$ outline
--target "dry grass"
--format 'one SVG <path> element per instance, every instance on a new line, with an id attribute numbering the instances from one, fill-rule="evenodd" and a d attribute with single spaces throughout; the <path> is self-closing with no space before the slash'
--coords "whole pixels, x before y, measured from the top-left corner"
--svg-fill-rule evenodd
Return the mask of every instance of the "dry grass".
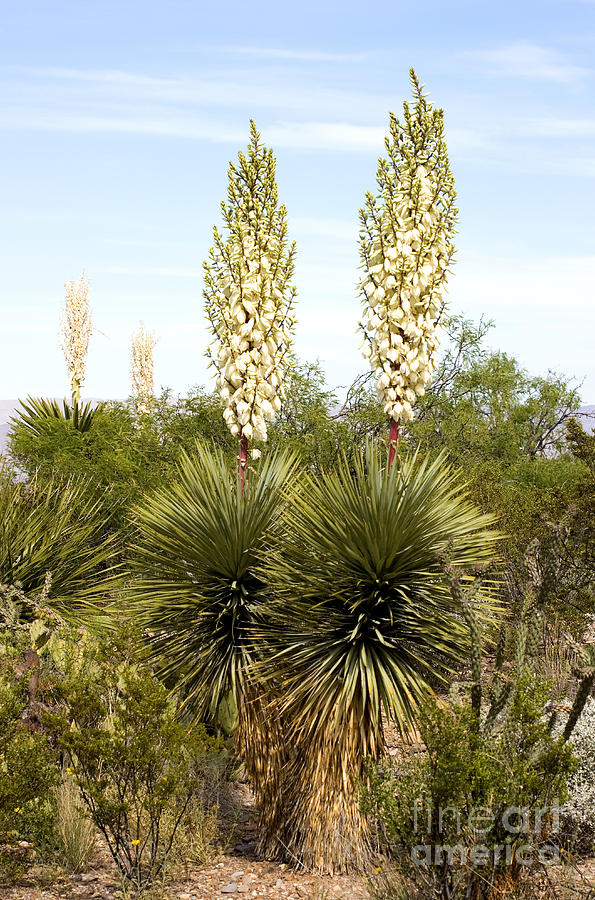
<path id="1" fill-rule="evenodd" d="M 95 828 L 84 809 L 79 790 L 73 779 L 66 774 L 56 792 L 58 830 L 61 853 L 65 865 L 70 874 L 75 874 L 84 871 L 93 855 L 95 844 Z"/>

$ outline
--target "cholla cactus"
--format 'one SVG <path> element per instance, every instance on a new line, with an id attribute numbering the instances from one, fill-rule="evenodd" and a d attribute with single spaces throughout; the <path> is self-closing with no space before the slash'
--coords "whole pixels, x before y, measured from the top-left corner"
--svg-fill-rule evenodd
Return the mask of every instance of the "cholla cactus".
<path id="1" fill-rule="evenodd" d="M 595 840 L 595 698 L 589 697 L 577 722 L 572 737 L 573 751 L 578 758 L 578 769 L 570 778 L 568 784 L 569 798 L 562 810 L 567 825 L 571 826 L 577 838 L 590 850 Z"/>
<path id="2" fill-rule="evenodd" d="M 230 164 L 229 173 L 228 202 L 221 203 L 225 235 L 214 227 L 214 245 L 204 266 L 206 311 L 214 337 L 209 349 L 210 361 L 217 371 L 217 382 L 225 407 L 223 416 L 232 434 L 240 438 L 240 467 L 243 475 L 249 439 L 266 441 L 268 424 L 280 409 L 286 359 L 293 340 L 295 287 L 291 283 L 294 270 L 295 244 L 288 245 L 285 206 L 279 206 L 273 152 L 262 145 L 255 124 L 251 121 L 247 156 L 240 152 L 238 165 Z"/>
<path id="3" fill-rule="evenodd" d="M 71 383 L 73 404 L 80 402 L 80 391 L 84 380 L 89 341 L 92 331 L 92 322 L 89 301 L 89 282 L 84 271 L 78 281 L 71 281 L 65 282 L 66 295 L 61 317 L 61 344 L 67 364 Z"/>
<path id="4" fill-rule="evenodd" d="M 153 332 L 146 331 L 142 322 L 140 329 L 133 334 L 131 345 L 131 371 L 132 393 L 136 400 L 137 409 L 139 413 L 145 413 L 149 411 L 154 394 L 154 372 L 153 351 L 157 341 Z"/>
<path id="5" fill-rule="evenodd" d="M 431 378 L 439 341 L 438 326 L 445 307 L 444 294 L 448 270 L 454 255 L 453 237 L 457 214 L 453 176 L 450 170 L 443 134 L 443 113 L 428 102 L 413 69 L 410 74 L 415 104 L 412 110 L 405 101 L 403 123 L 390 113 L 390 135 L 385 142 L 388 159 L 380 158 L 377 172 L 378 196 L 367 193 L 365 206 L 361 211 L 360 253 L 365 274 L 360 284 L 364 294 L 364 312 L 360 326 L 364 335 L 362 349 L 376 373 L 378 390 L 391 424 L 391 449 L 393 456 L 400 423 L 412 419 L 415 400 L 423 394 Z"/>

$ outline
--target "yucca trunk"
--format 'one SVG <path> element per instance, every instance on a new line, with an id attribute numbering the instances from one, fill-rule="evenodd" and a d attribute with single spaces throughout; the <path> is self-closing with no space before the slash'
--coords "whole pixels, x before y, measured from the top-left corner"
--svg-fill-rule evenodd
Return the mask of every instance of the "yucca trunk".
<path id="1" fill-rule="evenodd" d="M 245 690 L 238 711 L 238 725 L 236 735 L 237 750 L 244 762 L 247 775 L 252 787 L 258 812 L 258 834 L 257 853 L 268 859 L 282 858 L 285 839 L 285 809 L 284 778 L 288 757 L 288 746 L 283 727 L 277 698 L 262 686 L 255 684 Z"/>
<path id="2" fill-rule="evenodd" d="M 384 750 L 384 735 L 372 726 L 370 715 L 357 702 L 349 715 L 338 720 L 333 717 L 319 722 L 316 732 L 295 741 L 293 757 L 287 766 L 283 783 L 285 815 L 283 844 L 275 855 L 317 874 L 345 874 L 364 871 L 369 863 L 372 849 L 369 824 L 360 807 L 359 785 L 364 776 L 364 765 L 366 758 L 380 759 Z"/>

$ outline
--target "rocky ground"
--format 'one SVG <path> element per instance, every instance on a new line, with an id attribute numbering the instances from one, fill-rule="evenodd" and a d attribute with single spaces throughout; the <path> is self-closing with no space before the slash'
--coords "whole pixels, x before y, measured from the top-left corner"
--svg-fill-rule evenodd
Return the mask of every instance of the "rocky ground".
<path id="1" fill-rule="evenodd" d="M 359 900 L 368 897 L 363 878 L 336 877 L 322 878 L 290 871 L 286 866 L 261 862 L 248 857 L 240 858 L 234 855 L 225 854 L 213 864 L 198 868 L 188 873 L 188 877 L 170 884 L 164 893 L 164 897 L 180 900 L 212 900 L 234 895 L 289 900 L 348 898 Z M 30 882 L 17 887 L 0 889 L 0 896 L 5 900 L 65 900 L 69 898 L 80 900 L 114 900 L 123 896 L 115 879 L 115 872 L 106 867 L 101 867 L 84 874 L 66 879 L 45 888 Z"/>
<path id="2" fill-rule="evenodd" d="M 229 845 L 225 850 L 214 853 L 207 864 L 192 867 L 169 882 L 163 891 L 156 891 L 153 900 L 210 900 L 238 895 L 248 898 L 256 897 L 283 900 L 332 900 L 336 898 L 359 900 L 369 897 L 364 876 L 353 876 L 318 877 L 306 872 L 295 871 L 285 864 L 268 862 L 257 859 L 254 853 L 256 834 L 255 816 L 252 796 L 246 784 L 237 783 L 233 786 L 232 809 L 225 809 L 222 824 L 224 831 L 230 836 Z M 87 872 L 69 877 L 60 871 L 47 868 L 33 868 L 25 881 L 13 887 L 0 887 L 1 900 L 112 900 L 124 899 L 116 867 L 102 844 Z"/>
<path id="3" fill-rule="evenodd" d="M 246 785 L 235 783 L 233 803 L 236 817 L 231 828 L 228 820 L 223 823 L 231 839 L 225 850 L 215 851 L 207 863 L 190 867 L 170 880 L 163 889 L 158 889 L 148 900 L 213 900 L 238 895 L 248 898 L 257 897 L 272 900 L 331 900 L 370 900 L 366 876 L 344 876 L 322 877 L 294 870 L 285 864 L 261 861 L 254 854 L 256 827 L 252 797 Z M 131 900 L 123 890 L 115 866 L 104 846 L 98 843 L 97 852 L 87 872 L 69 877 L 62 871 L 48 867 L 33 867 L 26 879 L 12 887 L 0 887 L 0 900 L 122 900 Z M 539 887 L 535 883 L 535 900 L 555 896 L 564 900 L 595 900 L 595 859 L 574 866 L 552 868 L 545 883 Z M 231 813 L 228 809 L 225 821 Z"/>

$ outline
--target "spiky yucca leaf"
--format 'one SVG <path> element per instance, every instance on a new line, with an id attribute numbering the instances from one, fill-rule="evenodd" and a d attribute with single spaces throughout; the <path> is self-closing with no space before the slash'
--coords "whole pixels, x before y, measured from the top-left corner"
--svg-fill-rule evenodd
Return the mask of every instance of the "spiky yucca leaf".
<path id="1" fill-rule="evenodd" d="M 11 423 L 24 427 L 37 436 L 48 430 L 54 420 L 62 420 L 71 422 L 73 428 L 81 432 L 87 432 L 91 428 L 96 409 L 91 402 L 81 403 L 75 398 L 71 405 L 65 398 L 60 405 L 55 399 L 28 397 L 26 401 L 20 401 L 21 410 L 18 410 L 17 415 L 11 418 Z"/>
<path id="2" fill-rule="evenodd" d="M 115 536 L 108 533 L 108 516 L 104 504 L 90 498 L 88 482 L 83 478 L 42 482 L 35 479 L 24 483 L 5 463 L 0 468 L 0 581 L 6 584 L 21 584 L 24 592 L 39 591 L 43 588 L 47 571 L 51 573 L 51 589 L 48 602 L 75 620 L 89 604 L 95 602 L 113 587 L 119 550 Z"/>
<path id="3" fill-rule="evenodd" d="M 379 756 L 383 750 L 382 711 L 404 731 L 415 721 L 417 709 L 429 691 L 428 678 L 462 655 L 468 647 L 468 631 L 450 591 L 443 569 L 446 552 L 452 565 L 470 568 L 492 560 L 498 535 L 492 528 L 492 517 L 483 515 L 470 504 L 456 474 L 447 467 L 443 455 L 434 461 L 414 455 L 388 473 L 379 452 L 371 446 L 353 471 L 344 460 L 337 472 L 305 483 L 285 516 L 283 542 L 264 569 L 274 599 L 269 607 L 269 623 L 261 638 L 271 643 L 271 659 L 283 686 L 282 712 L 289 727 L 288 741 L 296 747 L 295 761 L 287 766 L 283 791 L 287 802 L 286 828 L 279 842 L 308 867 L 325 872 L 361 867 L 365 856 L 366 827 L 360 816 L 354 781 L 361 776 L 364 758 Z M 494 608 L 484 593 L 476 612 L 486 614 Z"/>
<path id="4" fill-rule="evenodd" d="M 138 621 L 147 629 L 150 652 L 165 676 L 172 677 L 185 689 L 187 706 L 197 716 L 213 713 L 230 690 L 239 702 L 247 690 L 254 661 L 253 628 L 262 621 L 265 582 L 254 572 L 259 555 L 265 552 L 281 512 L 284 488 L 296 470 L 292 456 L 272 454 L 249 479 L 242 498 L 237 477 L 229 468 L 222 452 L 201 446 L 193 456 L 183 455 L 176 481 L 155 493 L 137 510 L 138 539 L 135 546 L 133 566 L 137 575 L 131 590 L 131 604 Z"/>
<path id="5" fill-rule="evenodd" d="M 452 565 L 469 568 L 492 561 L 498 536 L 491 516 L 481 514 L 469 501 L 456 473 L 447 466 L 443 455 L 432 461 L 415 454 L 388 474 L 380 454 L 370 447 L 353 472 L 345 461 L 338 471 L 317 482 L 308 480 L 286 515 L 283 544 L 265 570 L 276 600 L 269 611 L 276 624 L 280 664 L 308 697 L 303 712 L 305 728 L 311 720 L 311 709 L 337 718 L 357 694 L 371 704 L 374 725 L 379 723 L 380 707 L 402 727 L 414 720 L 417 703 L 426 691 L 427 676 L 434 675 L 447 659 L 461 658 L 467 649 L 468 631 L 462 620 L 443 571 L 444 552 L 449 551 Z M 484 594 L 483 612 L 493 609 Z"/>
<path id="6" fill-rule="evenodd" d="M 271 712 L 272 695 L 257 673 L 258 647 L 254 640 L 254 628 L 262 624 L 266 585 L 256 571 L 256 564 L 273 540 L 283 506 L 285 488 L 295 474 L 295 460 L 289 455 L 270 455 L 246 483 L 243 493 L 240 480 L 229 470 L 223 454 L 200 446 L 193 456 L 183 456 L 176 481 L 147 500 L 137 512 L 139 533 L 132 564 L 138 575 L 131 589 L 132 612 L 146 630 L 149 654 L 165 676 L 174 677 L 186 695 L 185 706 L 193 716 L 214 715 L 231 691 L 239 714 L 235 740 L 261 809 L 264 797 L 273 798 L 274 808 L 280 809 L 279 774 L 286 760 L 280 719 Z"/>

